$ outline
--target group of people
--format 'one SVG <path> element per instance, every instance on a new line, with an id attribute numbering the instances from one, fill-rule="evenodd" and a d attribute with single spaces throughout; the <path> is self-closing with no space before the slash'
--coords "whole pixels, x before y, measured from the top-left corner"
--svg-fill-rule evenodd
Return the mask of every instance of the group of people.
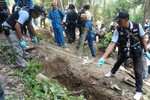
<path id="1" fill-rule="evenodd" d="M 143 67 L 144 69 L 142 58 L 144 54 L 146 58 L 149 62 L 150 58 L 150 54 L 149 51 L 150 49 L 147 44 L 146 40 L 146 36 L 141 25 L 141 24 L 133 22 L 130 21 L 128 12 L 118 12 L 117 16 L 115 17 L 113 21 L 117 22 L 118 25 L 114 31 L 114 26 L 112 32 L 113 34 L 112 39 L 105 52 L 103 56 L 98 60 L 98 65 L 102 67 L 107 57 L 111 52 L 116 45 L 117 44 L 119 44 L 118 49 L 119 47 L 118 58 L 118 59 L 109 73 L 105 75 L 106 78 L 114 76 L 121 65 L 126 59 L 131 58 L 133 59 L 133 61 L 135 76 L 136 92 L 133 98 L 137 100 L 140 100 L 142 96 L 143 78 Z M 64 48 L 65 48 L 65 41 L 63 31 L 63 26 L 65 26 L 65 32 L 67 37 L 68 43 L 74 43 L 76 39 L 76 31 L 75 33 L 76 26 L 79 30 L 79 44 L 78 42 L 79 46 L 82 39 L 87 40 L 92 56 L 95 57 L 96 55 L 94 47 L 94 43 L 95 35 L 92 29 L 91 17 L 91 13 L 89 11 L 90 5 L 84 5 L 82 9 L 77 13 L 75 10 L 75 6 L 72 4 L 70 4 L 65 13 L 61 9 L 57 8 L 57 4 L 56 2 L 52 2 L 51 4 L 52 8 L 49 13 L 48 17 L 50 21 L 50 31 L 54 31 L 55 44 Z M 30 59 L 30 55 L 25 51 L 26 43 L 22 35 L 22 26 L 27 26 L 29 31 L 32 35 L 35 44 L 39 41 L 34 30 L 34 28 L 32 24 L 32 18 L 36 18 L 40 16 L 45 16 L 44 13 L 43 9 L 39 6 L 38 5 L 34 5 L 32 0 L 16 0 L 16 6 L 20 5 L 18 9 L 11 14 L 7 19 L 3 20 L 3 30 L 6 37 L 10 45 L 15 56 L 16 62 L 23 70 L 28 64 L 27 60 Z M 6 14 L 10 14 L 8 9 L 8 5 L 0 8 L 6 9 L 5 11 L 9 12 Z M 2 90 L 0 86 L 0 96 L 1 94 L 4 99 Z M 84 32 L 86 28 L 87 32 L 88 33 L 84 33 Z M 7 2 L 3 4 L 7 5 Z M 102 28 L 104 28 L 104 25 L 102 25 Z M 84 36 L 83 38 L 84 34 L 86 34 L 85 38 Z"/>
<path id="2" fill-rule="evenodd" d="M 65 46 L 65 41 L 63 31 L 63 26 L 65 26 L 65 31 L 67 38 L 67 43 L 75 43 L 76 37 L 76 31 L 75 33 L 76 27 L 79 29 L 79 40 L 77 48 L 78 48 L 81 43 L 80 42 L 84 39 L 88 41 L 88 44 L 91 51 L 92 56 L 94 57 L 96 56 L 94 46 L 94 41 L 95 35 L 92 30 L 91 17 L 91 13 L 89 11 L 90 6 L 88 5 L 84 5 L 82 9 L 77 13 L 75 10 L 75 6 L 72 4 L 69 5 L 65 13 L 57 7 L 57 3 L 56 2 L 52 2 L 51 4 L 53 9 L 52 10 L 51 9 L 48 17 L 50 20 L 50 28 L 51 32 L 52 30 L 54 31 L 55 43 L 56 45 L 61 46 L 64 48 Z M 84 29 L 84 27 L 86 27 L 88 28 L 88 32 L 86 36 L 87 37 L 83 37 Z"/>

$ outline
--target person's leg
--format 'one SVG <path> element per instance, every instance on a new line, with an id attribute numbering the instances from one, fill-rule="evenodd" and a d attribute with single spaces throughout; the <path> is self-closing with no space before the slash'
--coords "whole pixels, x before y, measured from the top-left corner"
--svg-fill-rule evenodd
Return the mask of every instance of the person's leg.
<path id="1" fill-rule="evenodd" d="M 62 47 L 65 47 L 65 42 L 63 34 L 63 27 L 61 26 L 59 26 L 58 33 L 58 37 L 60 44 L 61 42 Z"/>
<path id="2" fill-rule="evenodd" d="M 27 62 L 24 58 L 23 55 L 23 50 L 20 45 L 19 42 L 19 40 L 15 31 L 11 30 L 10 29 L 10 34 L 7 36 L 6 36 L 10 45 L 15 57 L 16 61 L 16 63 L 20 66 L 24 68 L 25 66 L 26 68 Z"/>
<path id="3" fill-rule="evenodd" d="M 68 41 L 70 44 L 72 40 L 71 37 L 70 28 L 68 26 L 66 32 L 67 30 L 67 35 Z"/>
<path id="4" fill-rule="evenodd" d="M 46 25 L 45 20 L 47 18 L 43 18 L 44 29 L 45 27 L 46 29 Z"/>
<path id="5" fill-rule="evenodd" d="M 75 42 L 76 37 L 75 28 L 77 27 L 72 27 L 71 31 L 72 33 L 72 41 Z"/>
<path id="6" fill-rule="evenodd" d="M 148 67 L 146 59 L 146 56 L 144 55 L 142 55 L 142 59 L 143 67 L 143 78 L 145 81 L 148 77 Z"/>
<path id="7" fill-rule="evenodd" d="M 143 70 L 142 55 L 141 53 L 141 55 L 137 57 L 133 57 L 134 71 L 135 75 L 136 87 L 136 92 L 142 92 L 143 80 L 142 78 Z"/>
<path id="8" fill-rule="evenodd" d="M 124 56 L 126 55 L 124 55 L 120 53 L 119 53 L 117 62 L 116 62 L 111 70 L 112 74 L 115 74 L 121 65 L 121 64 L 128 58 Z"/>
<path id="9" fill-rule="evenodd" d="M 1 83 L 0 86 L 0 100 L 5 100 L 4 93 L 3 89 L 2 88 Z"/>
<path id="10" fill-rule="evenodd" d="M 92 56 L 95 57 L 96 56 L 94 46 L 94 37 L 91 36 L 93 34 L 89 35 L 90 37 L 89 36 L 88 43 L 89 47 L 91 51 Z"/>
<path id="11" fill-rule="evenodd" d="M 57 45 L 61 45 L 59 40 L 58 33 L 58 29 L 54 27 L 54 29 L 53 27 L 54 33 L 55 43 L 57 43 Z"/>

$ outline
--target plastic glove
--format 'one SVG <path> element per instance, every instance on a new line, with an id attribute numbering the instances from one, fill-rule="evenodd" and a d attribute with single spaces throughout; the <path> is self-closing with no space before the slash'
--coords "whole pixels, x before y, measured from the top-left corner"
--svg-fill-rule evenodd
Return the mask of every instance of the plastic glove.
<path id="1" fill-rule="evenodd" d="M 102 66 L 104 64 L 105 60 L 103 57 L 101 58 L 100 58 L 98 62 L 98 66 Z"/>
<path id="2" fill-rule="evenodd" d="M 150 60 L 150 54 L 147 50 L 145 53 L 146 57 Z"/>
<path id="3" fill-rule="evenodd" d="M 20 40 L 20 45 L 23 49 L 24 48 L 26 47 L 26 42 L 23 40 L 21 42 Z"/>
<path id="4" fill-rule="evenodd" d="M 37 43 L 38 41 L 38 40 L 37 36 L 34 36 L 33 40 L 34 38 L 34 43 Z"/>

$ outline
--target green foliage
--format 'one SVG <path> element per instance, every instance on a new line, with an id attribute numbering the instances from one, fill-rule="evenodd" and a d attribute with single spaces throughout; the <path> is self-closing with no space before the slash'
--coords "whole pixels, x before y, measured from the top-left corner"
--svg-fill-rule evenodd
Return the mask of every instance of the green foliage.
<path id="1" fill-rule="evenodd" d="M 27 96 L 23 99 L 28 100 L 84 100 L 84 97 L 82 96 L 77 97 L 71 96 L 68 95 L 69 92 L 68 92 L 66 88 L 62 88 L 58 85 L 55 83 L 51 83 L 48 81 L 44 80 L 38 81 L 40 80 L 36 79 L 36 76 L 39 72 L 41 68 L 41 64 L 38 62 L 30 62 L 29 67 L 28 65 L 27 69 L 22 72 L 17 72 L 13 74 L 10 75 L 18 76 L 22 78 L 25 84 L 24 91 Z M 10 95 L 9 99 L 11 97 Z"/>
<path id="2" fill-rule="evenodd" d="M 37 36 L 38 38 L 42 40 L 42 39 L 46 39 L 49 38 L 45 36 L 41 31 L 42 30 L 36 30 Z"/>
<path id="3" fill-rule="evenodd" d="M 2 61 L 3 59 L 5 63 L 8 63 L 9 63 L 9 64 L 14 62 L 15 61 L 15 57 L 9 45 L 7 44 L 1 44 L 0 47 L 0 58 Z M 7 61 L 8 62 L 6 62 L 6 61 Z"/>
<path id="4" fill-rule="evenodd" d="M 109 44 L 112 38 L 112 33 L 110 32 L 106 34 L 98 46 L 99 49 L 103 51 L 105 51 Z"/>

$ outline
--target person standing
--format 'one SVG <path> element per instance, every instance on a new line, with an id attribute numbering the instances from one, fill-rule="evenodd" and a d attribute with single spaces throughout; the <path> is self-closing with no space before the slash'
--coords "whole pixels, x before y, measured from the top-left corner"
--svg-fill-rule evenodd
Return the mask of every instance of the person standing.
<path id="1" fill-rule="evenodd" d="M 69 8 L 68 14 L 67 12 L 66 23 L 66 32 L 68 40 L 68 43 L 75 43 L 76 36 L 75 32 L 77 17 L 77 13 L 75 11 L 75 6 L 72 4 L 70 4 L 68 10 Z"/>
<path id="2" fill-rule="evenodd" d="M 5 35 L 10 45 L 15 57 L 16 61 L 16 62 L 20 67 L 24 69 L 25 67 L 26 69 L 27 64 L 28 64 L 26 60 L 26 59 L 30 58 L 30 55 L 24 50 L 26 46 L 26 43 L 23 38 L 22 35 L 21 27 L 24 25 L 28 27 L 29 31 L 33 34 L 34 38 L 33 38 L 35 43 L 39 42 L 38 41 L 36 34 L 32 25 L 31 19 L 34 18 L 36 18 L 40 16 L 38 15 L 42 15 L 42 9 L 37 5 L 35 5 L 33 9 L 25 10 L 20 10 L 15 12 L 3 23 L 3 27 Z"/>
<path id="3" fill-rule="evenodd" d="M 58 9 L 57 6 L 56 2 L 52 2 L 51 4 L 53 9 L 52 10 L 51 9 L 48 17 L 50 20 L 50 30 L 51 32 L 53 28 L 54 34 L 54 36 L 56 45 L 62 46 L 64 48 L 65 46 L 65 42 L 63 34 L 63 25 L 65 21 L 66 23 L 66 15 L 61 11 L 63 10 Z"/>
<path id="4" fill-rule="evenodd" d="M 92 30 L 92 25 L 90 21 L 89 22 L 87 14 L 81 14 L 81 20 L 85 21 L 84 22 L 84 28 L 86 29 L 86 27 L 88 31 L 86 32 L 88 32 L 86 36 L 85 41 L 87 40 L 88 41 L 88 45 L 91 51 L 92 57 L 95 57 L 96 56 L 94 46 L 94 41 L 95 35 Z M 86 31 L 87 30 L 85 30 L 85 31 Z M 84 40 L 84 37 L 83 38 Z"/>
<path id="5" fill-rule="evenodd" d="M 142 78 L 143 70 L 142 57 L 143 53 L 142 50 L 144 47 L 144 54 L 148 57 L 146 58 L 150 59 L 150 54 L 148 51 L 147 44 L 145 40 L 144 35 L 145 34 L 142 28 L 141 24 L 136 23 L 132 22 L 129 21 L 129 16 L 128 12 L 122 11 L 123 12 L 118 12 L 118 13 L 114 20 L 115 21 L 117 22 L 118 26 L 115 30 L 115 31 L 112 38 L 111 42 L 107 48 L 105 52 L 99 60 L 98 62 L 98 66 L 102 66 L 104 63 L 106 58 L 111 52 L 115 46 L 115 45 L 118 41 L 119 45 L 119 49 L 120 54 L 119 52 L 118 58 L 116 62 L 110 72 L 105 75 L 106 78 L 110 77 L 115 76 L 115 74 L 119 68 L 120 66 L 126 59 L 131 58 L 133 59 L 134 70 L 135 76 L 135 80 L 136 92 L 133 98 L 137 100 L 140 100 L 142 96 L 143 79 Z"/>
<path id="6" fill-rule="evenodd" d="M 77 26 L 79 30 L 79 38 L 82 38 L 83 31 L 84 23 L 81 19 L 81 14 L 85 13 L 86 15 L 87 13 L 87 18 L 90 22 L 91 20 L 91 13 L 89 11 L 90 5 L 87 4 L 83 6 L 83 10 L 82 8 L 78 13 L 77 24 Z"/>

